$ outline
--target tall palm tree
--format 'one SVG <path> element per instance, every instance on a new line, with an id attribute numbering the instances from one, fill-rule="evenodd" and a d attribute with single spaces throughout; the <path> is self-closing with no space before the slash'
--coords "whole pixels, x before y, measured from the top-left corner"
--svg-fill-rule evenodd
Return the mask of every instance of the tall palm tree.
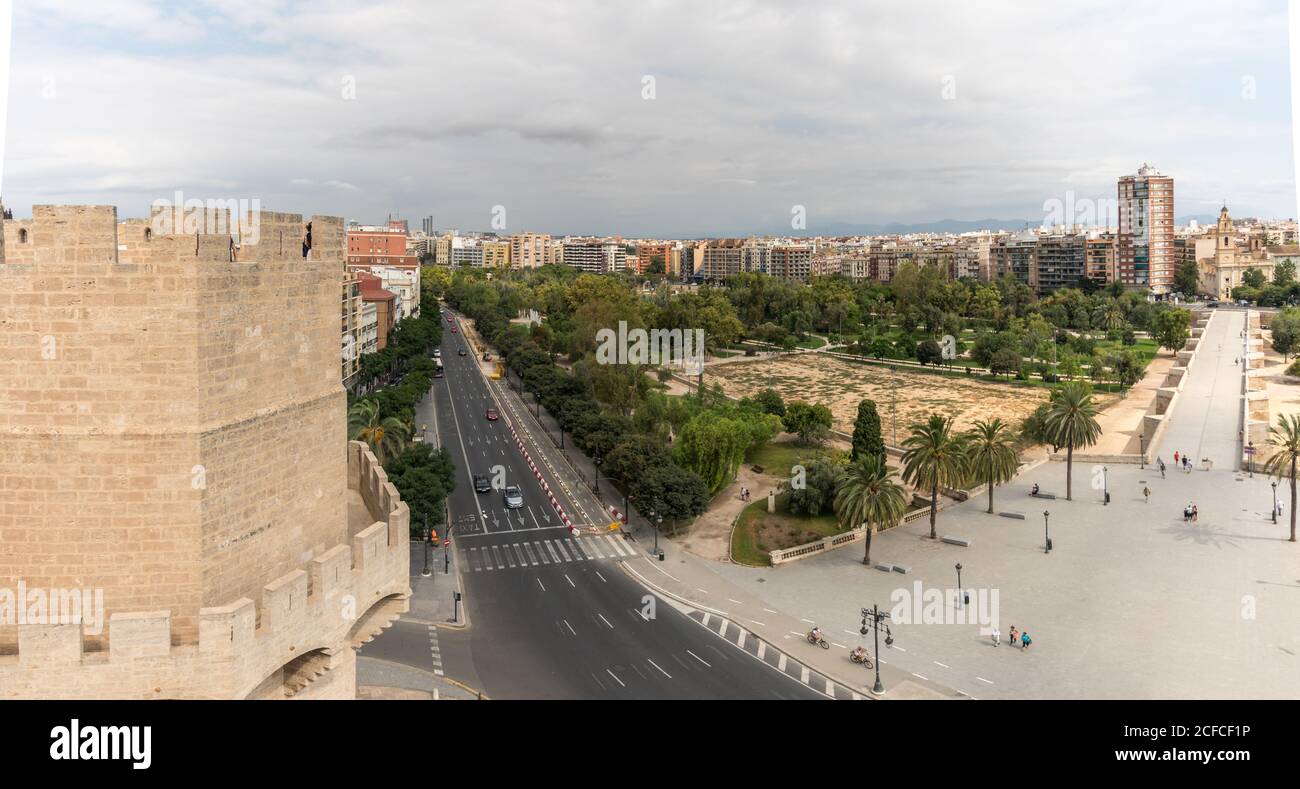
<path id="1" fill-rule="evenodd" d="M 1054 446 L 1063 446 L 1067 448 L 1067 500 L 1072 500 L 1072 462 L 1074 448 L 1090 446 L 1098 440 L 1102 432 L 1096 418 L 1098 410 L 1093 400 L 1090 386 L 1084 381 L 1065 383 L 1052 392 L 1044 427 L 1045 435 Z"/>
<path id="2" fill-rule="evenodd" d="M 864 564 L 869 566 L 872 537 L 877 530 L 896 525 L 905 513 L 907 504 L 904 488 L 892 480 L 884 458 L 876 455 L 865 455 L 846 469 L 837 484 L 834 507 L 838 523 L 847 530 L 862 524 L 866 526 Z"/>
<path id="3" fill-rule="evenodd" d="M 963 483 L 967 474 L 965 437 L 953 431 L 953 419 L 933 413 L 925 423 L 911 425 L 910 435 L 903 443 L 903 479 L 915 486 L 931 491 L 930 524 L 930 538 L 936 539 L 937 498 L 940 487 L 954 487 Z"/>
<path id="4" fill-rule="evenodd" d="M 977 480 L 988 484 L 988 513 L 993 513 L 993 493 L 995 485 L 1004 483 L 1012 479 L 1018 466 L 1018 458 L 1013 444 L 1014 440 L 1011 430 L 1000 418 L 989 420 L 978 420 L 967 434 L 968 446 L 968 459 L 971 471 Z"/>
<path id="5" fill-rule="evenodd" d="M 348 418 L 348 434 L 351 440 L 364 441 L 370 446 L 381 464 L 389 457 L 401 452 L 409 435 L 409 428 L 397 417 L 381 418 L 377 401 L 369 399 L 356 401 L 349 411 Z"/>
<path id="6" fill-rule="evenodd" d="M 1278 425 L 1270 427 L 1270 440 L 1278 448 L 1265 464 L 1265 471 L 1279 480 L 1285 478 L 1289 480 L 1291 493 L 1290 526 L 1290 541 L 1296 542 L 1297 462 L 1300 457 L 1300 414 L 1279 414 Z"/>

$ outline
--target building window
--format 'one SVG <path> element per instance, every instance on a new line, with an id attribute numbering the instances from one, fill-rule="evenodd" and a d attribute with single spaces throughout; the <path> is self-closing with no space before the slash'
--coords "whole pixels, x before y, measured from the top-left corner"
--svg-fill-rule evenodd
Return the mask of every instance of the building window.
<path id="1" fill-rule="evenodd" d="M 28 231 L 24 227 L 19 229 L 18 237 L 19 243 L 27 244 L 28 238 Z"/>

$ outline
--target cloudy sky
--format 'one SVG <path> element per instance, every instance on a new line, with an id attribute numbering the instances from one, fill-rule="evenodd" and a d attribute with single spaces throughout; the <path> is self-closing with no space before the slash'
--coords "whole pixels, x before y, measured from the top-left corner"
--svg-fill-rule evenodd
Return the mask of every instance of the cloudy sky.
<path id="1" fill-rule="evenodd" d="M 1176 177 L 1177 215 L 1210 214 L 1226 199 L 1235 215 L 1296 216 L 1285 5 L 1280 2 L 1147 2 L 1095 0 L 1079 7 L 1039 2 L 703 2 L 696 0 L 465 2 L 226 0 L 153 3 L 140 0 L 29 0 L 15 10 L 4 183 L 4 202 L 24 217 L 33 203 L 112 203 L 122 216 L 142 216 L 157 198 L 257 198 L 267 208 L 377 222 L 396 212 L 412 222 L 431 214 L 438 228 L 491 229 L 493 206 L 503 206 L 506 231 L 686 236 L 789 232 L 792 206 L 805 206 L 808 231 L 848 224 L 1042 217 L 1045 199 L 1114 199 L 1116 178 L 1147 162 Z"/>

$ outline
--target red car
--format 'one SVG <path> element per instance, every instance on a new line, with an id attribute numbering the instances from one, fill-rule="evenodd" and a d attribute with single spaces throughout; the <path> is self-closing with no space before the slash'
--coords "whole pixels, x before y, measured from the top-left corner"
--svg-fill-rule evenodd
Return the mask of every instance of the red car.
<path id="1" fill-rule="evenodd" d="M 450 330 L 452 334 L 453 333 L 458 333 L 458 330 L 456 326 L 452 326 Z"/>
<path id="2" fill-rule="evenodd" d="M 499 417 L 498 412 L 494 409 L 487 409 L 486 414 L 486 419 L 489 421 L 497 421 Z"/>

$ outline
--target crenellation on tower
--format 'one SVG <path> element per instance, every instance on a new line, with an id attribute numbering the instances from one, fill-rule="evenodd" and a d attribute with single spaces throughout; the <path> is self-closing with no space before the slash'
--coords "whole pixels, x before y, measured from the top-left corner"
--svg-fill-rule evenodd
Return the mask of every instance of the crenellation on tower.
<path id="1" fill-rule="evenodd" d="M 112 206 L 35 206 L 31 220 L 5 221 L 0 283 L 0 392 L 0 488 L 11 494 L 0 508 L 0 586 L 101 589 L 107 627 L 97 632 L 77 624 L 0 624 L 0 695 L 136 697 L 300 696 L 311 677 L 334 677 L 319 692 L 345 694 L 355 681 L 338 674 L 354 664 L 344 647 L 405 609 L 409 512 L 367 447 L 346 441 L 346 396 L 338 377 L 338 305 L 345 245 L 342 218 L 312 217 L 310 231 L 300 214 L 264 212 L 240 219 L 241 238 L 225 233 L 160 233 L 159 215 L 119 222 Z M 53 687 L 56 666 L 94 674 L 87 683 Z M 147 665 L 160 676 L 148 681 L 126 676 L 123 665 Z M 223 667 L 199 677 L 200 653 Z M 343 620 L 338 609 L 349 598 L 357 619 Z M 179 223 L 184 226 L 213 220 L 189 213 Z M 257 240 L 247 233 L 256 218 Z"/>

